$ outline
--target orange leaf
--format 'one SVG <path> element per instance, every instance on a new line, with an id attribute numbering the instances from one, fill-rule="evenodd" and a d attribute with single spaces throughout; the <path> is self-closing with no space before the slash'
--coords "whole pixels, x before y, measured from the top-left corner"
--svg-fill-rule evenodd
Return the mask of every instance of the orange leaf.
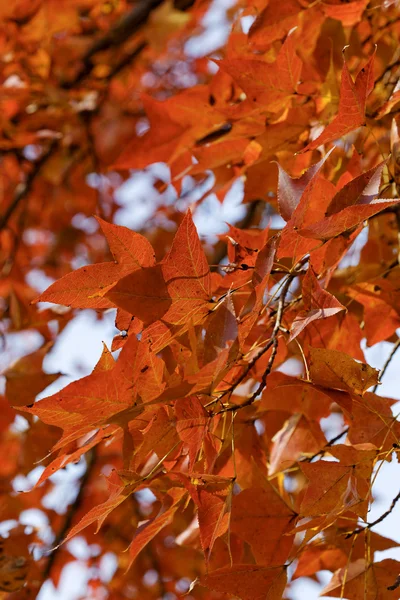
<path id="1" fill-rule="evenodd" d="M 321 591 L 321 596 L 343 597 L 343 593 L 348 600 L 397 600 L 399 596 L 398 589 L 389 589 L 394 584 L 398 577 L 400 569 L 400 563 L 392 559 L 388 559 L 372 564 L 367 565 L 365 559 L 362 558 L 343 567 L 334 574 L 330 583 Z"/>
<path id="2" fill-rule="evenodd" d="M 189 210 L 184 218 L 176 234 L 170 251 L 159 265 L 138 271 L 121 279 L 106 295 L 116 305 L 139 318 L 147 324 L 152 323 L 162 318 L 168 323 L 179 324 L 187 323 L 191 319 L 202 318 L 209 310 L 208 304 L 211 298 L 211 282 L 208 264 Z"/>
<path id="3" fill-rule="evenodd" d="M 317 422 L 316 421 L 308 420 L 301 414 L 293 414 L 285 424 L 283 428 L 274 436 L 271 450 L 269 470 L 269 475 L 273 475 L 290 467 L 302 456 L 311 456 L 315 454 L 325 446 L 326 440 Z"/>
<path id="4" fill-rule="evenodd" d="M 365 116 L 366 100 L 374 87 L 373 70 L 375 51 L 368 62 L 359 72 L 354 83 L 349 71 L 345 60 L 343 65 L 338 114 L 329 126 L 328 125 L 320 136 L 315 140 L 309 143 L 301 152 L 312 150 L 317 148 L 321 145 L 339 138 L 365 124 Z"/>
<path id="5" fill-rule="evenodd" d="M 143 525 L 139 526 L 129 547 L 130 560 L 128 569 L 141 551 L 162 529 L 172 522 L 175 514 L 179 507 L 180 502 L 187 493 L 186 490 L 177 488 L 172 488 L 166 496 L 166 500 L 165 504 L 172 504 L 167 508 L 163 507 L 162 512 L 153 519 Z"/>
<path id="6" fill-rule="evenodd" d="M 231 567 L 223 567 L 201 577 L 199 581 L 200 584 L 214 591 L 226 594 L 230 594 L 243 600 L 276 600 L 283 595 L 287 580 L 286 569 L 279 567 L 267 567 L 252 565 L 242 565 L 238 564 Z"/>
<path id="7" fill-rule="evenodd" d="M 310 347 L 311 362 L 310 363 L 310 377 L 315 384 L 330 388 L 339 389 L 352 392 L 358 395 L 363 395 L 369 388 L 377 383 L 379 372 L 366 364 L 357 362 L 347 354 L 334 350 L 329 350 Z"/>
<path id="8" fill-rule="evenodd" d="M 233 498 L 232 505 L 231 531 L 250 545 L 254 556 L 257 562 L 270 566 L 280 565 L 285 562 L 292 547 L 294 536 L 288 533 L 292 528 L 295 515 L 294 511 L 287 505 L 268 482 L 262 486 L 249 488 L 244 490 Z M 268 531 L 268 535 L 263 535 L 264 531 Z"/>
<path id="9" fill-rule="evenodd" d="M 304 307 L 307 312 L 301 313 L 297 316 L 292 324 L 289 342 L 296 338 L 308 324 L 316 320 L 327 318 L 332 316 L 346 309 L 336 298 L 321 287 L 313 271 L 311 266 L 310 266 L 303 280 L 302 289 L 302 295 Z"/>
<path id="10" fill-rule="evenodd" d="M 34 301 L 51 302 L 75 308 L 85 308 L 102 309 L 114 307 L 108 299 L 102 297 L 121 277 L 127 273 L 135 271 L 154 264 L 154 252 L 149 242 L 142 236 L 122 226 L 114 225 L 98 219 L 103 231 L 107 238 L 115 263 L 111 262 L 84 266 L 64 276 L 53 284 Z"/>
<path id="11" fill-rule="evenodd" d="M 295 93 L 300 77 L 302 62 L 296 53 L 292 35 L 288 35 L 279 53 L 275 63 L 269 63 L 259 60 L 251 60 L 236 58 L 222 60 L 217 63 L 224 71 L 228 72 L 243 90 L 249 101 L 259 103 L 267 106 L 269 111 L 280 111 L 285 100 Z"/>
<path id="12" fill-rule="evenodd" d="M 43 372 L 42 365 L 43 361 L 51 346 L 47 344 L 38 350 L 30 354 L 23 357 L 16 362 L 3 373 L 6 379 L 6 396 L 12 406 L 25 406 L 31 404 L 34 400 L 37 394 L 43 390 L 53 382 L 58 379 L 60 373 L 51 374 Z"/>

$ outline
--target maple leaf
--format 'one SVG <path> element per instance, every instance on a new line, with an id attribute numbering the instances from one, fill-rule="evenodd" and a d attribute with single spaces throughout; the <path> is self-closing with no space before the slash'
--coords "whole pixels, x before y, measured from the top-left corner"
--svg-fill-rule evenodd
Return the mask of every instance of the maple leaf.
<path id="1" fill-rule="evenodd" d="M 290 30 L 296 25 L 301 6 L 297 0 L 289 0 L 283 3 L 278 0 L 272 0 L 261 12 L 257 17 L 251 27 L 249 33 L 249 37 L 251 44 L 258 48 L 262 49 L 267 46 L 272 42 L 283 37 Z"/>
<path id="2" fill-rule="evenodd" d="M 61 373 L 47 373 L 43 371 L 42 364 L 45 357 L 50 348 L 50 345 L 46 345 L 35 352 L 25 356 L 17 361 L 3 373 L 6 379 L 6 395 L 9 401 L 12 406 L 25 406 L 31 404 L 34 400 L 36 395 L 52 383 L 57 380 Z"/>
<path id="3" fill-rule="evenodd" d="M 63 428 L 63 436 L 54 447 L 53 452 L 96 428 L 114 422 L 122 426 L 143 411 L 142 399 L 153 399 L 163 390 L 159 378 L 163 368 L 162 360 L 152 354 L 146 345 L 142 345 L 134 336 L 125 346 L 117 362 L 109 368 L 98 367 L 89 375 L 70 384 L 60 392 L 41 400 L 32 407 L 25 407 L 23 411 L 39 416 L 43 422 Z M 137 397 L 139 388 L 142 396 Z M 100 360 L 104 362 L 104 355 Z"/>
<path id="4" fill-rule="evenodd" d="M 296 338 L 307 325 L 316 320 L 330 317 L 346 309 L 336 298 L 324 290 L 320 285 L 311 267 L 310 266 L 302 282 L 302 295 L 304 307 L 306 312 L 297 316 L 292 324 L 289 342 Z"/>
<path id="5" fill-rule="evenodd" d="M 220 477 L 214 475 L 198 474 L 193 474 L 190 481 L 186 478 L 181 478 L 184 484 L 188 490 L 197 508 L 197 514 L 201 543 L 205 557 L 208 560 L 217 538 L 225 534 L 229 526 L 229 511 L 232 493 L 233 483 L 232 479 Z"/>
<path id="6" fill-rule="evenodd" d="M 292 414 L 300 413 L 305 415 L 309 419 L 318 420 L 330 414 L 329 407 L 331 400 L 324 389 L 319 388 L 309 383 L 306 383 L 298 379 L 279 372 L 273 372 L 269 378 L 268 385 L 261 398 L 258 409 L 260 415 L 265 411 L 282 410 Z"/>
<path id="7" fill-rule="evenodd" d="M 205 438 L 208 434 L 208 425 L 209 417 L 207 412 L 196 396 L 178 400 L 175 405 L 175 411 L 177 419 L 176 429 L 179 436 L 189 447 L 189 456 L 190 466 L 193 467 L 196 458 L 202 447 Z"/>
<path id="8" fill-rule="evenodd" d="M 302 62 L 296 53 L 292 34 L 288 35 L 278 55 L 276 62 L 271 64 L 258 60 L 246 60 L 235 58 L 218 61 L 218 66 L 228 72 L 243 90 L 250 101 L 266 105 L 270 111 L 280 111 L 284 105 L 284 101 L 296 92 L 302 67 Z"/>
<path id="9" fill-rule="evenodd" d="M 135 490 L 135 484 L 126 485 L 114 470 L 107 479 L 107 483 L 110 493 L 108 498 L 105 502 L 94 507 L 84 515 L 80 521 L 73 527 L 69 531 L 64 541 L 66 542 L 87 527 L 97 522 L 97 532 L 110 513 L 126 500 L 129 495 Z"/>
<path id="10" fill-rule="evenodd" d="M 282 597 L 286 584 L 286 570 L 278 567 L 267 567 L 252 565 L 244 565 L 238 564 L 231 567 L 223 567 L 201 577 L 199 581 L 200 584 L 218 592 L 232 594 L 244 600 L 271 600 Z"/>
<path id="11" fill-rule="evenodd" d="M 113 307 L 109 300 L 102 297 L 106 290 L 110 289 L 124 274 L 139 270 L 143 267 L 150 267 L 155 262 L 153 249 L 146 238 L 122 226 L 114 225 L 98 219 L 101 227 L 107 239 L 115 262 L 110 262 L 84 266 L 68 274 L 53 284 L 34 301 L 37 302 L 51 302 L 77 308 L 90 308 L 101 309 Z"/>
<path id="12" fill-rule="evenodd" d="M 298 178 L 291 178 L 278 162 L 278 189 L 277 191 L 279 212 L 285 221 L 289 221 L 292 217 L 295 210 L 299 204 L 304 193 L 316 176 L 329 156 L 329 151 L 322 160 L 309 168 Z"/>
<path id="13" fill-rule="evenodd" d="M 326 444 L 326 440 L 318 423 L 312 420 L 308 420 L 302 414 L 293 414 L 285 424 L 283 428 L 275 434 L 271 450 L 269 470 L 269 474 L 273 475 L 290 467 L 303 455 L 307 455 L 311 456 L 319 452 Z"/>
<path id="14" fill-rule="evenodd" d="M 357 447 L 336 446 L 330 450 L 331 454 L 339 459 L 340 463 L 324 461 L 309 464 L 301 463 L 301 469 L 309 481 L 300 509 L 300 514 L 308 517 L 324 515 L 331 516 L 350 508 L 365 519 L 368 508 L 367 500 L 371 491 L 368 484 L 372 471 L 374 460 L 376 456 L 376 448 L 370 444 Z"/>
<path id="15" fill-rule="evenodd" d="M 233 498 L 232 504 L 231 531 L 250 544 L 252 551 L 257 563 L 270 566 L 282 565 L 287 558 L 293 543 L 293 535 L 288 534 L 292 528 L 295 512 L 284 502 L 271 485 L 267 484 L 262 486 L 247 488 Z M 268 536 L 264 536 L 260 532 L 268 530 Z"/>
<path id="16" fill-rule="evenodd" d="M 232 26 L 212 59 L 209 3 L 189 0 L 123 2 L 18 0 L 2 4 L 0 130 L 1 165 L 0 260 L 1 343 L 6 365 L 18 361 L 5 371 L 5 395 L 1 400 L 0 439 L 1 523 L 29 522 L 31 512 L 42 511 L 44 528 L 13 527 L 0 542 L 0 587 L 5 595 L 36 598 L 50 580 L 57 588 L 73 556 L 62 543 L 78 533 L 103 556 L 112 553 L 119 565 L 111 581 L 89 580 L 87 595 L 148 599 L 168 594 L 185 595 L 185 581 L 202 584 L 194 596 L 279 600 L 290 595 L 293 578 L 314 578 L 322 568 L 336 573 L 323 593 L 355 600 L 397 598 L 400 579 L 397 561 L 380 561 L 377 553 L 397 545 L 370 530 L 376 522 L 367 519 L 372 499 L 383 491 L 377 471 L 399 451 L 400 425 L 393 410 L 396 400 L 366 391 L 378 383 L 378 372 L 366 363 L 363 347 L 387 340 L 381 380 L 397 358 L 400 307 L 399 226 L 400 137 L 397 129 L 399 28 L 396 2 L 370 3 L 366 0 L 258 0 L 231 3 L 225 19 Z M 54 306 L 40 312 L 31 304 L 46 277 L 54 282 L 37 300 L 96 310 L 96 329 L 107 322 L 110 309 L 116 311 L 117 334 L 90 374 L 37 403 L 34 396 L 58 375 L 46 373 L 45 357 L 62 336 L 78 335 L 66 358 L 73 361 L 82 331 L 73 311 Z M 78 461 L 87 468 L 74 484 L 76 496 L 61 515 L 49 507 L 52 474 Z M 29 495 L 15 491 L 28 483 L 42 458 L 43 471 Z M 191 209 L 209 230 L 204 249 L 193 222 Z M 222 233 L 215 205 L 236 220 Z M 344 63 L 339 49 L 351 41 L 351 55 Z M 378 521 L 384 521 L 399 499 L 395 495 Z M 333 423 L 342 427 L 335 437 L 323 436 Z M 135 223 L 143 235 L 113 222 Z M 98 233 L 92 215 L 101 215 Z M 57 547 L 49 554 L 46 539 Z"/>
<path id="17" fill-rule="evenodd" d="M 359 363 L 346 354 L 335 350 L 330 350 L 315 348 L 310 348 L 311 361 L 309 366 L 310 370 L 310 377 L 314 383 L 320 385 L 352 392 L 358 395 L 363 395 L 369 388 L 377 383 L 379 372 L 368 365 L 364 363 Z"/>
<path id="18" fill-rule="evenodd" d="M 156 266 L 142 269 L 121 279 L 106 295 L 114 304 L 136 316 L 147 324 L 162 319 L 168 323 L 179 325 L 184 323 L 191 319 L 196 320 L 203 318 L 208 312 L 211 298 L 210 276 L 208 264 L 194 225 L 190 211 L 183 220 L 176 233 L 171 249 L 163 261 Z"/>
<path id="19" fill-rule="evenodd" d="M 351 76 L 345 60 L 343 65 L 338 113 L 334 120 L 324 130 L 318 137 L 307 145 L 301 152 L 304 152 L 315 149 L 326 143 L 337 139 L 365 124 L 365 113 L 366 101 L 374 86 L 373 72 L 375 52 L 374 52 L 365 66 L 361 68 L 354 82 Z"/>
<path id="20" fill-rule="evenodd" d="M 168 502 L 165 502 L 161 512 L 155 518 L 144 524 L 138 527 L 129 548 L 130 560 L 130 566 L 143 548 L 165 527 L 172 522 L 174 515 L 179 508 L 179 504 L 187 492 L 183 489 L 176 488 L 172 488 L 167 495 L 170 505 L 168 508 Z"/>
<path id="21" fill-rule="evenodd" d="M 388 559 L 372 564 L 367 564 L 364 558 L 361 558 L 335 572 L 331 581 L 321 592 L 321 596 L 327 596 L 340 597 L 344 594 L 351 600 L 360 600 L 363 598 L 370 600 L 377 598 L 380 600 L 393 600 L 398 597 L 398 590 L 389 589 L 397 578 L 399 571 L 399 563 L 393 559 Z"/>

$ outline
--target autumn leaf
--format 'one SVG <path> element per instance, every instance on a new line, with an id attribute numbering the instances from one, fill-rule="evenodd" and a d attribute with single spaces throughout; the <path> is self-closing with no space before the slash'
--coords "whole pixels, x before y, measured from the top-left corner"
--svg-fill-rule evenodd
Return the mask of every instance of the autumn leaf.
<path id="1" fill-rule="evenodd" d="M 270 111 L 280 111 L 284 105 L 284 101 L 296 92 L 303 63 L 297 55 L 292 35 L 288 35 L 278 55 L 276 62 L 271 64 L 259 60 L 225 59 L 218 62 L 218 66 L 230 74 L 233 78 L 244 91 L 249 101 L 266 105 Z"/>
<path id="2" fill-rule="evenodd" d="M 310 348 L 311 361 L 309 366 L 311 379 L 315 384 L 348 391 L 362 396 L 369 388 L 378 382 L 378 376 L 379 372 L 366 364 L 357 362 L 345 353 L 334 350 L 328 350 L 317 348 Z"/>
<path id="3" fill-rule="evenodd" d="M 172 522 L 175 512 L 179 509 L 179 504 L 186 493 L 186 490 L 177 488 L 173 488 L 167 496 L 171 505 L 170 507 L 163 506 L 163 512 L 150 521 L 140 526 L 139 526 L 129 547 L 130 561 L 130 566 L 136 558 L 141 550 L 165 527 Z"/>
<path id="4" fill-rule="evenodd" d="M 346 309 L 337 299 L 322 288 L 319 283 L 310 266 L 302 282 L 302 297 L 305 310 L 303 314 L 298 315 L 292 324 L 289 342 L 296 338 L 303 330 L 310 323 L 316 320 L 330 317 Z"/>
<path id="5" fill-rule="evenodd" d="M 332 123 L 326 127 L 321 135 L 305 147 L 302 152 L 315 149 L 328 142 L 338 139 L 357 128 L 365 124 L 365 115 L 366 101 L 374 86 L 374 76 L 373 72 L 375 52 L 374 52 L 365 66 L 361 68 L 354 82 L 351 76 L 345 60 L 343 66 L 340 93 L 340 99 L 338 113 Z"/>
<path id="6" fill-rule="evenodd" d="M 348 448 L 342 445 L 336 448 L 332 448 L 332 454 L 338 458 L 340 462 L 319 461 L 315 463 L 301 463 L 301 469 L 309 481 L 300 509 L 300 514 L 309 517 L 337 514 L 350 508 L 365 518 L 367 513 L 370 490 L 368 484 L 372 471 L 374 460 L 376 456 L 376 449 L 371 445 L 358 448 Z"/>
<path id="7" fill-rule="evenodd" d="M 177 325 L 186 322 L 191 318 L 196 319 L 202 318 L 209 310 L 208 304 L 211 298 L 210 277 L 208 264 L 194 225 L 190 212 L 188 212 L 181 224 L 176 234 L 170 251 L 159 265 L 138 271 L 120 280 L 105 296 L 115 304 L 139 318 L 147 324 L 154 322 L 161 318 L 167 322 Z"/>
<path id="8" fill-rule="evenodd" d="M 269 469 L 269 474 L 272 475 L 289 468 L 303 455 L 307 456 L 312 456 L 320 451 L 326 444 L 326 440 L 318 424 L 312 420 L 307 420 L 302 414 L 293 414 L 285 424 L 283 428 L 274 435 L 271 451 Z"/>
<path id="9" fill-rule="evenodd" d="M 293 537 L 290 533 L 295 513 L 281 498 L 270 484 L 246 489 L 233 498 L 232 506 L 231 531 L 250 544 L 252 551 L 257 563 L 270 566 L 284 564 L 290 551 L 293 541 Z M 261 535 L 261 531 L 269 531 L 268 536 Z"/>
<path id="10" fill-rule="evenodd" d="M 286 585 L 286 570 L 278 567 L 267 567 L 252 565 L 241 565 L 239 564 L 232 567 L 225 567 L 211 572 L 207 575 L 202 576 L 199 581 L 200 584 L 214 591 L 231 594 L 245 600 L 270 600 L 281 597 Z"/>
<path id="11" fill-rule="evenodd" d="M 277 39 L 283 38 L 285 34 L 296 25 L 301 6 L 297 0 L 290 0 L 283 4 L 277 0 L 273 0 L 262 10 L 250 28 L 249 35 L 250 42 L 257 48 L 261 49 Z"/>
<path id="12" fill-rule="evenodd" d="M 322 594 L 358 600 L 397 599 L 400 582 L 398 562 L 379 556 L 399 544 L 374 532 L 394 518 L 399 498 L 384 489 L 379 472 L 390 461 L 394 480 L 400 443 L 400 424 L 396 415 L 397 390 L 387 375 L 396 371 L 400 317 L 399 217 L 400 139 L 398 128 L 400 27 L 398 2 L 278 0 L 212 3 L 188 0 L 122 2 L 97 0 L 17 0 L 1 3 L 0 192 L 0 337 L 4 395 L 0 397 L 0 478 L 1 486 L 0 595 L 15 600 L 40 597 L 70 580 L 70 565 L 89 573 L 79 597 L 152 600 L 170 595 L 251 600 L 281 600 L 290 596 L 299 576 L 317 585 L 321 569 L 334 575 Z M 366 362 L 382 341 L 380 378 L 394 398 L 381 395 L 377 371 Z M 35 399 L 62 371 L 70 381 L 47 398 Z M 388 510 L 369 518 L 372 500 L 382 496 Z M 117 567 L 106 576 L 111 556 Z"/>
<path id="13" fill-rule="evenodd" d="M 0 590 L 9 593 L 16 592 L 25 586 L 32 564 L 32 558 L 29 551 L 29 544 L 32 536 L 26 535 L 17 527 L 8 532 L 8 537 L 0 537 L 0 550 L 1 554 L 0 561 Z"/>
<path id="14" fill-rule="evenodd" d="M 399 563 L 393 559 L 388 559 L 372 564 L 366 564 L 365 559 L 362 558 L 355 561 L 335 572 L 331 581 L 323 590 L 321 596 L 327 596 L 340 597 L 343 593 L 351 600 L 358 600 L 364 598 L 371 600 L 374 598 L 378 598 L 382 600 L 393 600 L 398 597 L 398 589 L 389 589 L 397 579 L 399 570 Z"/>
<path id="15" fill-rule="evenodd" d="M 9 401 L 12 406 L 25 406 L 31 404 L 34 400 L 37 394 L 59 378 L 60 373 L 47 373 L 43 371 L 42 363 L 50 348 L 47 344 L 33 353 L 25 356 L 16 362 L 3 373 L 6 379 L 6 395 Z"/>
<path id="16" fill-rule="evenodd" d="M 278 162 L 277 164 L 279 173 L 278 174 L 278 204 L 280 213 L 285 221 L 289 221 L 292 217 L 294 212 L 306 190 L 318 173 L 322 167 L 329 155 L 327 152 L 327 155 L 317 163 L 309 168 L 298 178 L 291 178 Z"/>
<path id="17" fill-rule="evenodd" d="M 114 225 L 98 219 L 102 229 L 105 234 L 115 261 L 82 267 L 66 275 L 61 279 L 53 284 L 34 301 L 39 302 L 51 302 L 77 308 L 92 308 L 96 309 L 109 308 L 114 305 L 102 297 L 106 291 L 112 287 L 124 274 L 138 270 L 144 267 L 149 267 L 154 264 L 154 252 L 149 242 L 142 236 L 122 226 Z"/>

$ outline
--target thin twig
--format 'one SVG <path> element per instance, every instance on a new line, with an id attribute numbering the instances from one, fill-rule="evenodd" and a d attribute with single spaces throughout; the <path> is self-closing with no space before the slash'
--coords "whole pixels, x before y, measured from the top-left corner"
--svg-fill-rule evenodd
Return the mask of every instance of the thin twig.
<path id="1" fill-rule="evenodd" d="M 148 45 L 148 41 L 142 41 L 130 52 L 123 56 L 123 58 L 111 69 L 106 78 L 107 82 L 121 72 L 124 68 L 131 64 L 141 53 Z"/>
<path id="2" fill-rule="evenodd" d="M 266 368 L 262 376 L 261 381 L 255 391 L 247 398 L 245 402 L 239 405 L 233 405 L 225 408 L 217 413 L 236 411 L 246 406 L 251 405 L 263 390 L 266 385 L 267 378 L 272 370 L 278 349 L 278 334 L 281 326 L 286 298 L 288 292 L 293 279 L 297 276 L 297 272 L 293 271 L 287 278 L 282 288 L 279 298 L 274 327 L 270 339 L 264 347 L 249 364 L 242 375 L 235 383 L 235 387 L 241 382 L 258 359 L 268 350 L 272 347 L 272 351 Z"/>
<path id="3" fill-rule="evenodd" d="M 385 518 L 391 514 L 397 503 L 400 499 L 400 490 L 392 501 L 389 509 L 378 518 L 374 521 L 370 523 L 367 523 L 365 527 L 361 527 L 352 531 L 346 535 L 346 539 L 347 539 L 366 530 L 370 529 L 376 525 L 382 522 Z"/>
<path id="4" fill-rule="evenodd" d="M 389 365 L 395 354 L 400 346 L 400 338 L 399 338 L 394 345 L 391 352 L 382 369 L 379 375 L 379 383 L 376 384 L 373 389 L 373 393 L 375 393 L 378 387 L 378 386 L 382 379 Z"/>
<path id="5" fill-rule="evenodd" d="M 399 586 L 400 588 L 400 574 L 396 579 L 393 585 L 387 587 L 387 589 L 391 591 L 396 590 Z"/>
<path id="6" fill-rule="evenodd" d="M 54 139 L 47 149 L 43 152 L 38 160 L 34 162 L 32 169 L 27 176 L 25 181 L 17 185 L 13 200 L 9 205 L 2 216 L 0 216 L 0 231 L 6 228 L 9 220 L 21 202 L 29 193 L 36 177 L 45 163 L 52 153 L 56 145 L 56 141 Z"/>
<path id="7" fill-rule="evenodd" d="M 323 449 L 313 455 L 314 456 L 304 458 L 301 462 L 310 462 L 317 457 L 326 453 L 328 448 L 332 446 L 341 438 L 348 433 L 349 429 L 349 427 L 348 427 L 344 429 L 344 430 L 334 437 L 327 442 Z"/>

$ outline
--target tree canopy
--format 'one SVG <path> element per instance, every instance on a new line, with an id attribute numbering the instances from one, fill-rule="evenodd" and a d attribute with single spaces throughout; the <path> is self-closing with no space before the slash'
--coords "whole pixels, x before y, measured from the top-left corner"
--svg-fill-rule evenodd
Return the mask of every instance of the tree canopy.
<path id="1" fill-rule="evenodd" d="M 1 182 L 0 228 L 3 394 L 0 398 L 0 598 L 15 600 L 46 599 L 45 585 L 58 586 L 68 565 L 78 559 L 88 572 L 81 599 L 208 599 L 277 600 L 290 597 L 298 577 L 316 581 L 321 570 L 332 574 L 321 595 L 360 600 L 394 600 L 400 597 L 400 562 L 375 554 L 399 545 L 374 529 L 397 508 L 400 492 L 375 521 L 368 512 L 381 487 L 380 470 L 400 451 L 400 428 L 394 398 L 380 395 L 379 386 L 400 344 L 400 132 L 400 3 L 396 0 L 11 0 L 0 2 L 0 120 Z M 45 362 L 82 309 L 91 309 L 99 322 L 115 315 L 115 337 L 105 343 L 93 372 L 49 394 L 43 391 L 65 372 L 49 372 Z M 241 211 L 219 234 L 198 231 L 196 223 L 214 220 L 213 206 L 226 206 L 233 197 Z M 82 468 L 66 510 L 57 510 L 48 500 L 75 462 Z M 366 362 L 365 349 L 385 341 L 392 344 L 381 372 Z M 131 180 L 147 182 L 146 216 L 133 228 L 140 200 L 129 191 Z M 76 538 L 88 552 L 75 555 L 70 539 Z M 37 520 L 26 526 L 33 508 Z"/>

